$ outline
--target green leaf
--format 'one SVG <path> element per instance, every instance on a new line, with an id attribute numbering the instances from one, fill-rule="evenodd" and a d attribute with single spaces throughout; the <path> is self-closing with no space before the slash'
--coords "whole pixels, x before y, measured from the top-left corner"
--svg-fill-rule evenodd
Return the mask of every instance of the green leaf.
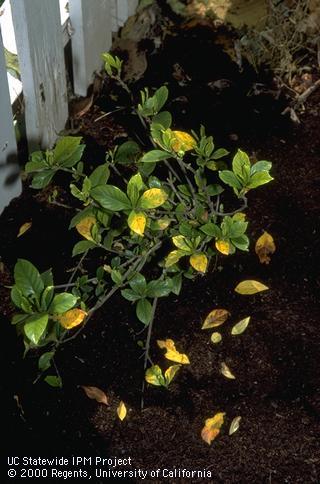
<path id="1" fill-rule="evenodd" d="M 259 186 L 266 184 L 273 180 L 273 179 L 268 172 L 264 171 L 260 171 L 253 174 L 250 178 L 249 184 L 245 187 L 251 189 L 256 188 Z"/>
<path id="2" fill-rule="evenodd" d="M 14 325 L 15 325 L 23 322 L 29 317 L 28 314 L 16 314 L 12 317 L 11 324 Z"/>
<path id="3" fill-rule="evenodd" d="M 115 269 L 114 268 L 111 272 L 111 278 L 113 282 L 117 285 L 123 284 L 122 283 L 123 280 L 121 272 Z"/>
<path id="4" fill-rule="evenodd" d="M 35 295 L 39 298 L 44 288 L 44 284 L 38 271 L 32 263 L 26 260 L 22 259 L 18 259 L 14 269 L 14 276 L 15 282 L 18 288 L 25 297 L 27 297 L 31 295 Z"/>
<path id="5" fill-rule="evenodd" d="M 234 156 L 232 164 L 232 168 L 234 173 L 243 183 L 243 185 L 246 185 L 249 179 L 250 175 L 250 170 L 251 166 L 249 157 L 246 153 L 239 149 L 235 156 Z"/>
<path id="6" fill-rule="evenodd" d="M 141 158 L 140 162 L 145 163 L 152 163 L 167 159 L 171 157 L 171 154 L 167 152 L 160 150 L 152 150 L 148 152 Z"/>
<path id="7" fill-rule="evenodd" d="M 49 170 L 44 170 L 38 173 L 35 173 L 32 180 L 31 187 L 34 189 L 41 189 L 46 187 L 51 181 L 56 172 L 54 170 L 48 169 Z"/>
<path id="8" fill-rule="evenodd" d="M 152 316 L 152 306 L 150 302 L 146 299 L 144 298 L 145 299 L 140 299 L 137 303 L 136 310 L 136 314 L 138 318 L 143 324 L 147 325 L 150 323 Z"/>
<path id="9" fill-rule="evenodd" d="M 219 171 L 219 178 L 226 184 L 232 187 L 233 188 L 238 189 L 238 190 L 242 188 L 242 186 L 240 182 L 233 172 L 229 170 L 222 170 L 224 171 Z"/>
<path id="10" fill-rule="evenodd" d="M 146 177 L 147 177 L 154 171 L 156 167 L 156 163 L 144 163 L 139 162 L 137 165 L 139 172 Z"/>
<path id="11" fill-rule="evenodd" d="M 162 108 L 166 102 L 168 98 L 168 88 L 165 86 L 161 86 L 154 94 L 155 103 L 154 104 L 154 109 L 155 113 L 158 113 Z"/>
<path id="12" fill-rule="evenodd" d="M 211 196 L 215 196 L 221 194 L 224 190 L 221 185 L 217 184 L 210 184 L 212 185 L 208 185 L 206 190 L 207 194 Z"/>
<path id="13" fill-rule="evenodd" d="M 213 159 L 216 160 L 228 155 L 229 153 L 230 152 L 223 148 L 220 148 L 215 151 L 212 156 Z"/>
<path id="14" fill-rule="evenodd" d="M 110 170 L 107 164 L 104 164 L 99 166 L 93 171 L 89 177 L 89 179 L 91 183 L 91 188 L 93 188 L 99 185 L 107 184 L 106 183 L 110 175 Z"/>
<path id="15" fill-rule="evenodd" d="M 250 174 L 252 175 L 255 173 L 263 171 L 270 171 L 271 167 L 272 169 L 272 164 L 271 162 L 262 160 L 263 161 L 258 161 L 258 162 L 251 166 Z"/>
<path id="16" fill-rule="evenodd" d="M 70 293 L 64 292 L 66 293 L 57 294 L 54 298 L 50 306 L 49 312 L 52 314 L 61 314 L 68 311 L 69 310 L 74 307 L 78 299 L 77 297 Z"/>
<path id="17" fill-rule="evenodd" d="M 131 205 L 130 201 L 125 193 L 121 191 L 118 187 L 110 185 L 99 185 L 91 190 L 91 194 L 92 198 L 100 204 L 104 208 L 113 211 L 118 211 L 130 209 Z"/>
<path id="18" fill-rule="evenodd" d="M 19 308 L 21 308 L 22 300 L 23 302 L 23 297 L 22 293 L 17 286 L 13 286 L 11 290 L 11 299 L 14 304 Z"/>
<path id="19" fill-rule="evenodd" d="M 141 296 L 137 294 L 137 293 L 130 289 L 124 289 L 122 290 L 121 291 L 121 295 L 127 300 L 131 302 L 135 302 L 141 298 Z"/>
<path id="20" fill-rule="evenodd" d="M 43 372 L 50 368 L 51 364 L 51 360 L 53 357 L 55 353 L 55 352 L 51 351 L 53 352 L 47 352 L 42 354 L 39 359 L 38 362 L 38 366 L 39 370 Z"/>
<path id="21" fill-rule="evenodd" d="M 248 251 L 249 243 L 249 239 L 246 235 L 242 235 L 242 236 L 236 238 L 232 238 L 231 240 L 233 245 L 240 250 L 247 251 Z"/>
<path id="22" fill-rule="evenodd" d="M 156 129 L 156 131 L 160 125 L 162 129 L 169 129 L 172 123 L 172 117 L 169 111 L 163 111 L 152 118 L 151 130 Z"/>
<path id="23" fill-rule="evenodd" d="M 25 168 L 26 173 L 31 173 L 40 170 L 44 170 L 47 166 L 44 159 L 42 157 L 42 152 L 39 152 L 41 156 L 41 158 L 39 159 L 33 159 L 30 161 L 26 163 Z"/>
<path id="24" fill-rule="evenodd" d="M 56 376 L 50 375 L 49 375 L 45 377 L 44 381 L 51 386 L 54 387 L 58 388 L 62 388 L 62 383 L 61 378 Z"/>
<path id="25" fill-rule="evenodd" d="M 85 252 L 90 249 L 97 247 L 97 245 L 93 242 L 84 240 L 84 241 L 77 242 L 73 248 L 72 255 L 74 257 Z"/>
<path id="26" fill-rule="evenodd" d="M 138 273 L 134 275 L 134 276 L 129 282 L 129 284 L 132 290 L 137 294 L 141 296 L 144 296 L 146 292 L 147 286 L 146 280 L 144 276 L 142 274 Z"/>
<path id="27" fill-rule="evenodd" d="M 221 230 L 216 224 L 212 223 L 207 223 L 199 228 L 202 232 L 211 237 L 220 238 L 221 236 Z"/>
<path id="28" fill-rule="evenodd" d="M 64 167 L 71 167 L 75 165 L 81 159 L 85 146 L 80 144 L 82 137 L 65 136 L 59 139 L 53 151 L 53 154 L 55 163 Z"/>
<path id="29" fill-rule="evenodd" d="M 131 164 L 135 162 L 138 156 L 141 152 L 139 145 L 136 142 L 132 141 L 126 141 L 126 142 L 119 146 L 116 152 L 115 158 L 115 162 L 121 164 Z"/>
<path id="30" fill-rule="evenodd" d="M 182 283 L 182 275 L 180 274 L 178 274 L 171 278 L 172 286 L 171 290 L 175 295 L 179 295 L 181 291 Z"/>
<path id="31" fill-rule="evenodd" d="M 24 333 L 33 344 L 36 346 L 44 333 L 46 329 L 48 321 L 48 314 L 38 313 L 40 314 L 35 314 L 29 317 L 24 327 Z"/>
<path id="32" fill-rule="evenodd" d="M 95 210 L 92 208 L 94 207 L 86 207 L 85 209 L 79 212 L 72 218 L 70 223 L 69 225 L 69 229 L 70 229 L 76 226 L 81 220 L 90 216 L 95 216 Z"/>
<path id="33" fill-rule="evenodd" d="M 240 321 L 232 327 L 231 333 L 233 336 L 242 334 L 246 329 L 250 321 L 251 317 L 249 316 Z"/>
<path id="34" fill-rule="evenodd" d="M 49 286 L 53 286 L 53 279 L 52 270 L 50 269 L 42 273 L 41 274 L 40 276 L 42 280 L 45 287 Z"/>
<path id="35" fill-rule="evenodd" d="M 144 188 L 144 184 L 140 173 L 138 173 L 133 176 L 130 179 L 127 186 L 127 193 L 130 200 L 133 206 L 135 206 L 139 198 L 139 194 L 142 189 Z"/>
<path id="36" fill-rule="evenodd" d="M 172 289 L 172 283 L 171 279 L 168 278 L 164 280 L 158 280 L 150 281 L 147 286 L 147 293 L 148 297 L 154 298 L 155 297 L 163 297 L 167 296 L 171 293 Z"/>
<path id="37" fill-rule="evenodd" d="M 241 236 L 246 232 L 248 224 L 248 222 L 242 221 L 233 221 L 232 226 L 231 224 L 228 233 L 229 238 L 236 238 Z"/>
<path id="38" fill-rule="evenodd" d="M 42 312 L 43 311 L 47 311 L 52 301 L 52 299 L 54 295 L 54 287 L 52 286 L 46 286 L 41 296 L 41 300 L 40 304 Z"/>

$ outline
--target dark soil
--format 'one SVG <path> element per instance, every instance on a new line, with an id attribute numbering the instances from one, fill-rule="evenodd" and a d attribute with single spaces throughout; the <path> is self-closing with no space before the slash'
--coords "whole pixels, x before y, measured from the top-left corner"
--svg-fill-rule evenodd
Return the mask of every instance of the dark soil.
<path id="1" fill-rule="evenodd" d="M 135 469 L 169 469 L 210 470 L 213 477 L 196 479 L 172 477 L 157 482 L 272 483 L 315 483 L 320 481 L 320 354 L 319 350 L 320 260 L 320 95 L 316 92 L 309 100 L 299 126 L 293 126 L 281 112 L 286 102 L 285 98 L 275 99 L 271 75 L 263 74 L 258 76 L 247 66 L 242 73 L 216 42 L 218 34 L 205 26 L 179 30 L 175 36 L 168 36 L 161 51 L 149 57 L 149 65 L 145 77 L 132 87 L 136 91 L 144 85 L 155 87 L 167 81 L 170 93 L 169 108 L 180 129 L 198 128 L 202 122 L 219 145 L 233 149 L 239 146 L 252 156 L 272 160 L 275 182 L 250 193 L 248 215 L 252 248 L 249 254 L 219 258 L 219 270 L 193 282 L 186 281 L 181 296 L 159 301 L 152 339 L 152 359 L 164 362 L 155 344 L 156 339 L 173 338 L 189 356 L 192 365 L 182 369 L 168 391 L 148 386 L 145 392 L 145 410 L 140 410 L 141 385 L 143 378 L 143 365 L 138 340 L 144 338 L 131 306 L 118 297 L 101 310 L 77 339 L 62 347 L 57 356 L 57 363 L 64 385 L 62 390 L 53 389 L 42 382 L 35 384 L 37 356 L 29 354 L 22 360 L 23 348 L 9 322 L 12 311 L 7 290 L 1 286 L 2 383 L 8 396 L 8 410 L 3 416 L 9 427 L 5 446 L 7 455 L 131 457 Z M 69 255 L 77 236 L 67 230 L 72 210 L 52 206 L 26 187 L 21 197 L 13 201 L 1 216 L 0 251 L 5 268 L 0 275 L 4 284 L 10 284 L 13 265 L 18 257 L 28 258 L 42 270 L 53 267 L 57 283 L 65 282 L 67 269 L 73 264 Z M 114 125 L 121 125 L 119 137 L 128 132 L 133 137 L 139 129 L 127 113 L 120 112 L 85 133 L 89 146 L 86 152 L 87 163 L 102 162 L 105 148 L 110 147 Z M 231 320 L 222 327 L 223 341 L 214 347 L 210 342 L 210 332 L 201 331 L 201 322 L 208 312 L 215 307 L 227 308 L 231 313 Z M 254 242 L 265 229 L 273 235 L 277 248 L 269 266 L 261 265 L 254 253 Z M 209 447 L 199 436 L 205 420 L 219 411 L 226 411 L 226 422 L 219 437 Z M 261 280 L 270 287 L 269 291 L 250 297 L 238 296 L 233 290 L 238 281 L 251 278 Z M 107 407 L 87 399 L 79 385 L 94 385 L 108 393 L 111 405 Z M 253 320 L 244 334 L 236 339 L 230 336 L 230 325 L 250 314 Z M 121 398 L 130 411 L 122 424 L 116 417 L 115 409 Z M 177 62 L 188 76 L 183 86 L 171 75 Z M 219 367 L 224 360 L 236 375 L 236 380 L 229 380 L 220 375 Z M 228 429 L 233 417 L 242 416 L 240 430 L 228 437 Z M 21 238 L 15 238 L 20 225 L 31 219 L 33 228 Z M 261 95 L 247 96 L 256 81 L 265 85 Z M 106 91 L 97 102 L 93 110 L 109 107 Z M 65 203 L 67 180 L 61 180 L 60 197 Z M 107 480 L 92 477 L 92 482 L 101 483 Z M 83 124 L 89 124 L 92 109 Z M 144 482 L 138 476 L 130 482 Z"/>

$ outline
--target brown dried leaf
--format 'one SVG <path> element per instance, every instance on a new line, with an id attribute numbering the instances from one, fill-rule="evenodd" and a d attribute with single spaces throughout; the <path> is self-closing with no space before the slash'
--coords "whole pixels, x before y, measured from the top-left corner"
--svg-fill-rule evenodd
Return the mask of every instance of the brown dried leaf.
<path id="1" fill-rule="evenodd" d="M 231 314 L 225 309 L 213 309 L 207 316 L 203 324 L 202 329 L 209 329 L 215 327 L 217 327 L 223 324 L 229 316 Z"/>
<path id="2" fill-rule="evenodd" d="M 270 260 L 271 260 L 270 255 L 271 255 L 275 252 L 276 248 L 273 237 L 267 232 L 264 232 L 262 236 L 260 236 L 256 243 L 255 247 L 255 251 L 259 258 L 261 264 L 262 263 L 269 264 Z"/>
<path id="3" fill-rule="evenodd" d="M 209 445 L 210 445 L 213 440 L 217 437 L 220 432 L 220 429 L 224 422 L 224 418 L 225 414 L 226 413 L 220 412 L 216 414 L 213 417 L 205 420 L 205 424 L 201 432 L 201 436 L 204 441 Z"/>
<path id="4" fill-rule="evenodd" d="M 104 404 L 108 406 L 109 404 L 107 396 L 103 391 L 96 387 L 92 386 L 81 386 L 88 397 L 95 400 L 99 403 L 100 403 Z"/>

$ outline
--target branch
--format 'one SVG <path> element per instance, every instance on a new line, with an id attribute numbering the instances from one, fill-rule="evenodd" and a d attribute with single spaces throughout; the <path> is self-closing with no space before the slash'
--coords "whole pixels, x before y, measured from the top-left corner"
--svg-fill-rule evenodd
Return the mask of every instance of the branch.
<path id="1" fill-rule="evenodd" d="M 149 324 L 145 348 L 144 364 L 143 369 L 145 375 L 145 371 L 147 367 L 148 362 L 150 359 L 149 354 L 151 337 L 153 324 L 155 316 L 156 307 L 157 307 L 158 298 L 156 296 L 153 301 L 151 319 Z M 143 377 L 141 393 L 141 410 L 143 410 L 144 406 L 144 395 L 145 383 L 144 374 Z"/>

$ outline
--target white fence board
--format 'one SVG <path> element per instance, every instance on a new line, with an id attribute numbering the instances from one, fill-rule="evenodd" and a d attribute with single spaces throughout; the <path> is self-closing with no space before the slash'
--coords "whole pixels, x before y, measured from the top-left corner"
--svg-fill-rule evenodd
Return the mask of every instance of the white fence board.
<path id="1" fill-rule="evenodd" d="M 12 11 L 25 103 L 26 130 L 30 149 L 35 149 L 39 147 L 50 147 L 55 141 L 59 132 L 64 128 L 68 115 L 66 79 L 62 31 L 59 6 L 59 0 L 34 0 L 30 1 L 11 0 Z"/>
<path id="2" fill-rule="evenodd" d="M 0 32 L 0 116 L 0 213 L 11 200 L 13 198 L 19 195 L 21 191 L 21 182 L 20 177 L 16 178 L 13 176 L 19 172 L 17 161 L 17 151 L 12 112 L 7 79 L 7 74 L 3 49 L 1 31 Z M 11 178 L 13 182 L 9 182 Z"/>
<path id="3" fill-rule="evenodd" d="M 128 18 L 134 14 L 139 2 L 137 1 L 139 0 L 117 0 L 117 16 L 118 26 L 123 26 Z"/>
<path id="4" fill-rule="evenodd" d="M 72 51 L 73 63 L 74 91 L 76 95 L 86 96 L 88 85 L 92 82 L 94 71 L 101 69 L 102 65 L 101 53 L 109 50 L 111 46 L 112 36 L 111 0 L 69 0 L 69 7 L 70 19 L 73 31 L 72 36 Z"/>

